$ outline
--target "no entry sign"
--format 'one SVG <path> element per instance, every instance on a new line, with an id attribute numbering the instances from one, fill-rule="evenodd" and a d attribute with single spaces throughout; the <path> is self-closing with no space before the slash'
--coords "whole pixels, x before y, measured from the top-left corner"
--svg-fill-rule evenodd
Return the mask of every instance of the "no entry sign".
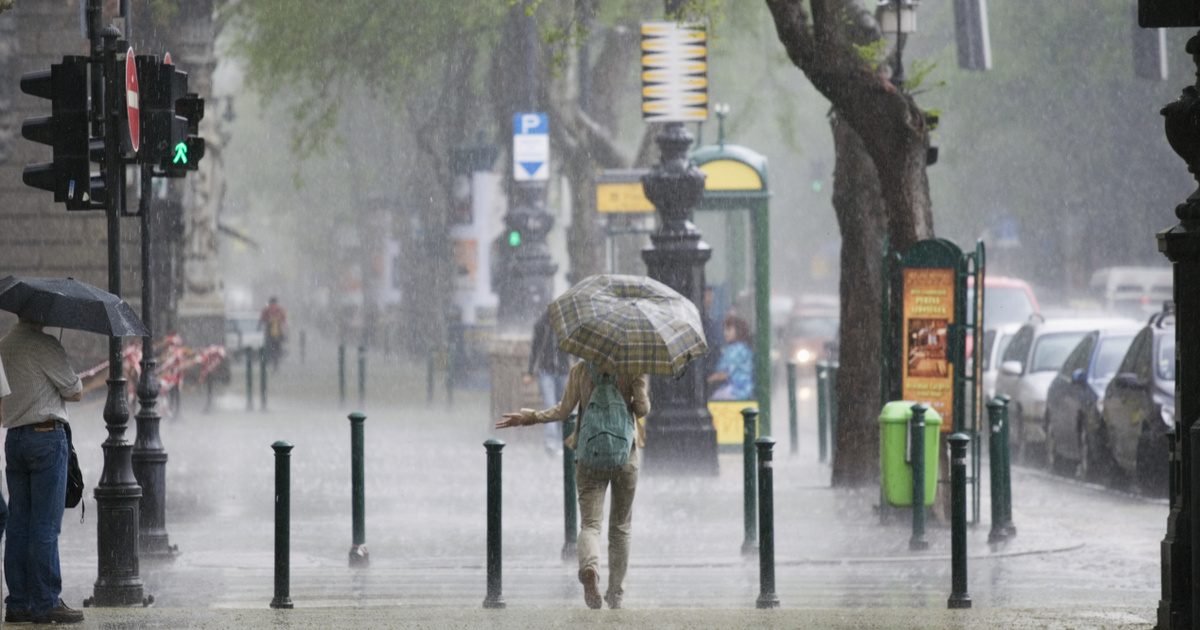
<path id="1" fill-rule="evenodd" d="M 130 142 L 133 152 L 138 152 L 140 145 L 140 125 L 139 92 L 134 50 L 130 47 L 127 52 L 125 66 L 126 107 Z"/>

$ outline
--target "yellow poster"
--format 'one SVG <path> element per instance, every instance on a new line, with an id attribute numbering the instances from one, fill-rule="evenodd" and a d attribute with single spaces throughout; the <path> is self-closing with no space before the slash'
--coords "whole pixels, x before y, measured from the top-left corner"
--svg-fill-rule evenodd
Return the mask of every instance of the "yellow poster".
<path id="1" fill-rule="evenodd" d="M 748 407 L 757 409 L 757 401 L 709 401 L 708 408 L 713 419 L 714 428 L 716 429 L 718 445 L 742 445 L 744 441 L 745 422 L 742 410 Z M 758 427 L 756 427 L 756 438 Z"/>
<path id="2" fill-rule="evenodd" d="M 953 427 L 953 365 L 949 360 L 949 327 L 954 321 L 954 269 L 910 268 L 903 271 L 904 289 L 903 354 L 905 363 L 902 370 L 902 399 L 923 402 L 936 409 L 942 418 L 941 430 L 948 433 Z"/>

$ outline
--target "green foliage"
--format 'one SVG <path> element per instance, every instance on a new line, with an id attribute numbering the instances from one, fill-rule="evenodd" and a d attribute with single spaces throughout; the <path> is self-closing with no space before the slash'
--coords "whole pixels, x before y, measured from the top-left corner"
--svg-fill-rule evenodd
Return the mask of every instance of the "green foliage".
<path id="1" fill-rule="evenodd" d="M 868 44 L 862 45 L 852 44 L 861 61 L 871 66 L 873 70 L 878 71 L 881 65 L 885 60 L 888 54 L 888 41 L 884 38 L 879 38 Z"/>
<path id="2" fill-rule="evenodd" d="M 912 61 L 909 66 L 906 79 L 904 85 L 905 90 L 914 96 L 925 93 L 935 88 L 945 87 L 946 83 L 943 79 L 933 83 L 926 89 L 920 89 L 924 82 L 937 67 L 937 62 L 917 59 Z"/>

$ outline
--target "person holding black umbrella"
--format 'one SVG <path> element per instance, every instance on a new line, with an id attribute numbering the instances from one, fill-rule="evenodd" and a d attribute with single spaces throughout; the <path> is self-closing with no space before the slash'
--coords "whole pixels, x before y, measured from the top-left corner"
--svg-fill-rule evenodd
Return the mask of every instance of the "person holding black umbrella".
<path id="1" fill-rule="evenodd" d="M 5 442 L 6 476 L 11 506 L 7 528 L 9 538 L 4 556 L 4 574 L 9 592 L 6 602 L 5 622 L 76 623 L 84 621 L 82 612 L 67 607 L 61 598 L 61 571 L 59 562 L 58 543 L 66 496 L 68 451 L 66 402 L 81 400 L 82 382 L 69 363 L 65 349 L 55 337 L 44 333 L 42 324 L 22 318 L 0 341 L 0 361 L 4 364 L 12 390 L 1 424 L 7 430 Z"/>

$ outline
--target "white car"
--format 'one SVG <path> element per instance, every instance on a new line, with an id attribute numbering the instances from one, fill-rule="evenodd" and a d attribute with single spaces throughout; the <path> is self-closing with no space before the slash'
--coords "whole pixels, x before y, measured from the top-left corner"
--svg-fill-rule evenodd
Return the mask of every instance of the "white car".
<path id="1" fill-rule="evenodd" d="M 995 381 L 995 393 L 1007 395 L 1010 399 L 1008 411 L 1011 446 L 1021 460 L 1027 459 L 1031 446 L 1044 446 L 1046 442 L 1044 418 L 1048 389 L 1069 354 L 1083 337 L 1093 330 L 1104 329 L 1129 322 L 1121 318 L 1065 318 L 1043 321 L 1032 321 L 1021 326 L 1001 355 L 1000 369 Z"/>
<path id="2" fill-rule="evenodd" d="M 260 315 L 256 312 L 246 311 L 227 313 L 225 324 L 225 346 L 229 356 L 239 355 L 244 351 L 256 351 L 263 347 L 264 339 L 264 332 L 259 327 Z"/>
<path id="3" fill-rule="evenodd" d="M 982 383 L 985 404 L 996 396 L 996 382 L 1002 355 L 1014 336 L 1021 327 L 1020 323 L 1007 323 L 995 328 L 984 330 L 983 348 Z"/>

